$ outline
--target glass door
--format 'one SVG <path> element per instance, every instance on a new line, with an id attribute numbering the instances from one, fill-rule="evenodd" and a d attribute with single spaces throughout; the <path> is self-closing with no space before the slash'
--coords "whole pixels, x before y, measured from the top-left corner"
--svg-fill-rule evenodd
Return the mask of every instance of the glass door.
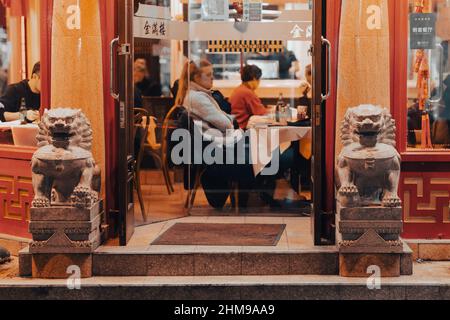
<path id="1" fill-rule="evenodd" d="M 312 52 L 313 62 L 313 112 L 312 116 L 313 144 L 312 178 L 313 192 L 313 213 L 311 219 L 315 245 L 324 245 L 334 243 L 334 238 L 326 234 L 325 230 L 327 229 L 325 223 L 331 223 L 324 208 L 327 199 L 325 170 L 326 166 L 325 159 L 325 139 L 326 135 L 325 118 L 326 114 L 325 105 L 325 101 L 330 97 L 331 65 L 331 43 L 324 37 L 326 26 L 326 14 L 325 9 L 326 5 L 326 1 L 320 0 L 314 0 L 313 17 L 314 15 Z"/>
<path id="2" fill-rule="evenodd" d="M 323 1 L 269 1 L 247 0 L 240 1 L 190 0 L 188 10 L 189 28 L 188 59 L 189 63 L 188 92 L 183 102 L 189 113 L 191 135 L 200 139 L 189 169 L 195 173 L 189 178 L 195 180 L 201 179 L 202 197 L 198 197 L 197 182 L 193 181 L 192 197 L 189 209 L 196 214 L 208 214 L 212 205 L 231 214 L 283 216 L 311 216 L 315 244 L 331 243 L 332 239 L 325 239 L 322 231 L 324 211 L 324 162 L 325 116 L 323 102 L 329 97 L 328 87 L 323 81 L 326 75 L 330 44 L 323 36 Z M 205 91 L 213 98 L 203 101 Z"/>
<path id="3" fill-rule="evenodd" d="M 132 1 L 121 0 L 119 4 L 119 29 L 121 37 L 117 40 L 118 63 L 117 78 L 126 80 L 119 83 L 118 107 L 121 113 L 120 189 L 122 230 L 121 244 L 126 244 L 135 226 L 133 204 L 138 206 L 133 197 L 133 166 L 136 162 L 136 140 L 133 132 L 136 98 L 136 74 L 157 74 L 158 92 L 145 106 L 145 94 L 143 109 L 155 113 L 156 127 L 163 131 L 158 139 L 162 144 L 161 155 L 162 170 L 160 178 L 169 196 L 150 198 L 140 203 L 150 218 L 155 212 L 155 222 L 162 219 L 158 214 L 169 207 L 182 215 L 228 215 L 311 216 L 315 245 L 327 243 L 322 231 L 324 196 L 324 141 L 325 121 L 323 103 L 326 99 L 329 86 L 325 85 L 328 41 L 323 38 L 323 0 L 305 0 L 271 1 L 250 0 L 234 1 L 201 0 L 143 1 Z M 240 105 L 235 93 L 243 90 L 245 102 L 249 95 L 256 98 L 252 106 Z M 247 117 L 240 113 L 240 108 L 254 112 Z M 157 112 L 163 112 L 159 121 Z"/>
<path id="4" fill-rule="evenodd" d="M 132 27 L 133 1 L 129 0 L 117 0 L 118 26 L 118 37 L 112 41 L 110 49 L 112 66 L 111 75 L 111 94 L 116 101 L 115 105 L 118 112 L 118 120 L 116 124 L 118 135 L 118 182 L 117 195 L 119 211 L 119 231 L 120 245 L 126 245 L 134 233 L 134 197 L 133 193 L 135 161 L 133 139 L 133 120 L 134 116 L 132 108 L 133 102 L 133 71 L 132 52 L 133 48 Z"/>

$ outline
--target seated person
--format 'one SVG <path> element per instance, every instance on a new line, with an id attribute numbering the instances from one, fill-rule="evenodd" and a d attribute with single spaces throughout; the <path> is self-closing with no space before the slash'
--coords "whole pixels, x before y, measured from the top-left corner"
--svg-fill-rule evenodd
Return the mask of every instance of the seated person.
<path id="1" fill-rule="evenodd" d="M 6 122 L 20 120 L 21 116 L 19 112 L 23 102 L 27 112 L 26 117 L 24 120 L 28 122 L 35 122 L 39 117 L 41 84 L 40 71 L 40 64 L 39 62 L 34 65 L 31 78 L 30 80 L 24 80 L 16 84 L 13 84 L 7 87 L 5 94 L 0 99 L 0 121 Z"/>
<path id="2" fill-rule="evenodd" d="M 268 111 L 255 92 L 258 88 L 260 84 L 260 80 L 262 76 L 262 70 L 258 67 L 254 65 L 248 65 L 244 67 L 241 75 L 242 83 L 239 87 L 235 89 L 230 98 L 230 100 L 232 107 L 232 113 L 235 117 L 241 129 L 246 129 L 249 121 L 252 116 L 259 116 L 266 115 Z"/>
<path id="3" fill-rule="evenodd" d="M 156 97 L 160 97 L 162 94 L 162 88 L 161 84 L 157 81 L 153 80 L 150 73 L 148 69 L 147 62 L 145 59 L 140 58 L 135 60 L 135 67 L 138 66 L 142 68 L 145 75 L 135 84 L 137 88 L 141 91 L 143 96 Z"/>
<path id="4" fill-rule="evenodd" d="M 252 116 L 262 116 L 268 114 L 268 111 L 255 92 L 259 86 L 262 75 L 262 71 L 259 67 L 252 65 L 248 65 L 244 67 L 242 74 L 242 83 L 233 93 L 230 99 L 232 106 L 232 114 L 235 115 L 241 129 L 246 129 L 248 125 L 249 121 Z M 286 172 L 294 166 L 294 152 L 293 148 L 290 148 L 279 156 L 280 166 L 276 175 L 272 176 L 265 176 L 261 175 L 257 177 L 258 185 L 261 186 L 261 191 L 260 195 L 264 201 L 272 206 L 280 207 L 280 206 L 273 198 L 277 180 L 284 178 Z"/>
<path id="5" fill-rule="evenodd" d="M 144 106 L 143 97 L 143 93 L 139 87 L 138 85 L 145 77 L 145 69 L 142 65 L 134 63 L 134 68 L 133 72 L 134 90 L 134 108 L 143 108 Z"/>
<path id="6" fill-rule="evenodd" d="M 302 93 L 299 103 L 300 106 L 307 106 L 308 108 L 307 115 L 310 120 L 312 116 L 311 109 L 312 111 L 312 68 L 311 64 L 310 64 L 305 67 L 305 77 L 306 81 L 302 81 L 302 83 L 300 87 L 300 90 Z"/>
<path id="7" fill-rule="evenodd" d="M 307 106 L 307 115 L 309 119 L 313 118 L 312 117 L 312 65 L 310 64 L 305 67 L 305 77 L 306 81 L 302 81 L 300 88 L 300 90 L 302 93 L 299 103 L 300 106 Z M 310 182 L 311 170 L 311 160 L 304 157 L 304 156 L 300 155 L 299 162 L 300 171 L 301 177 L 301 183 L 302 187 L 306 189 L 310 187 L 311 181 Z M 307 122 L 309 126 L 311 121 L 311 120 Z"/>
<path id="8" fill-rule="evenodd" d="M 137 85 L 145 76 L 145 70 L 143 66 L 135 63 L 133 71 L 134 91 L 134 108 L 144 108 L 144 103 L 142 95 L 142 92 Z M 141 127 L 135 128 L 134 147 L 134 152 L 135 158 L 137 158 L 141 147 L 141 140 L 144 134 L 144 129 Z"/>
<path id="9" fill-rule="evenodd" d="M 234 117 L 224 112 L 212 96 L 213 76 L 213 66 L 206 60 L 201 60 L 198 65 L 194 62 L 190 62 L 184 71 L 187 74 L 182 76 L 187 78 L 181 80 L 176 100 L 176 104 L 185 106 L 188 110 L 194 119 L 203 121 L 203 125 L 205 129 L 213 128 L 225 133 L 229 130 L 234 129 L 233 121 Z"/>
<path id="10" fill-rule="evenodd" d="M 235 143 L 234 137 L 240 130 L 236 128 L 234 117 L 224 112 L 220 107 L 212 95 L 211 89 L 213 84 L 213 68 L 210 62 L 202 59 L 199 63 L 191 62 L 186 63 L 180 80 L 178 94 L 176 100 L 176 105 L 182 105 L 188 110 L 189 114 L 193 120 L 197 120 L 201 122 L 201 128 L 194 126 L 196 130 L 200 129 L 203 135 L 207 132 L 217 139 L 231 137 L 231 144 Z M 253 171 L 247 160 L 244 164 L 233 164 L 229 165 L 221 164 L 208 165 L 202 177 L 202 184 L 209 203 L 213 207 L 218 209 L 223 208 L 231 192 L 230 187 L 232 181 L 238 181 L 240 193 L 238 206 L 245 207 L 248 199 L 248 190 L 250 190 L 253 184 Z M 226 143 L 221 139 L 220 145 L 226 149 Z M 215 129 L 214 132 L 209 129 Z"/>
<path id="11" fill-rule="evenodd" d="M 231 114 L 231 105 L 227 99 L 220 91 L 216 90 L 211 90 L 212 95 L 214 99 L 215 99 L 221 110 L 228 114 Z M 172 89 L 171 87 L 172 96 L 177 97 L 179 86 L 179 79 L 177 79 L 174 83 Z"/>

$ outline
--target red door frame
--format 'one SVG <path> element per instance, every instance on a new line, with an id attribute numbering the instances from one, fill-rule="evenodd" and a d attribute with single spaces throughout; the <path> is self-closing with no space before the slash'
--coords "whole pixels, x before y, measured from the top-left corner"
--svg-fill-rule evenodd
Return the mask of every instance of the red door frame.
<path id="1" fill-rule="evenodd" d="M 109 237 L 116 237 L 115 231 L 117 223 L 115 214 L 117 207 L 116 191 L 117 185 L 117 145 L 118 134 L 116 128 L 117 113 L 115 107 L 115 102 L 110 93 L 110 70 L 111 66 L 110 59 L 110 43 L 116 37 L 117 31 L 117 1 L 104 0 L 100 0 L 100 8 L 102 39 L 102 58 L 103 62 L 104 104 L 105 140 L 105 146 L 106 162 L 105 167 L 106 195 L 106 204 L 107 222 L 109 226 Z"/>
<path id="2" fill-rule="evenodd" d="M 53 0 L 40 0 L 40 13 L 41 15 L 40 20 L 41 46 L 40 50 L 41 56 L 40 63 L 41 61 L 41 112 L 43 112 L 45 108 L 49 108 L 51 104 L 51 57 L 52 35 L 53 6 Z"/>
<path id="3" fill-rule="evenodd" d="M 336 134 L 335 136 L 336 120 L 337 94 L 338 64 L 339 36 L 341 14 L 341 10 L 342 0 L 335 0 L 331 1 L 327 1 L 327 5 L 326 10 L 327 14 L 326 23 L 326 37 L 331 43 L 332 48 L 331 67 L 331 77 L 330 81 L 331 85 L 331 95 L 326 104 L 326 179 L 327 183 L 326 188 L 327 194 L 325 207 L 327 212 L 333 212 L 335 209 L 335 190 L 334 186 L 335 154 L 335 148 Z"/>

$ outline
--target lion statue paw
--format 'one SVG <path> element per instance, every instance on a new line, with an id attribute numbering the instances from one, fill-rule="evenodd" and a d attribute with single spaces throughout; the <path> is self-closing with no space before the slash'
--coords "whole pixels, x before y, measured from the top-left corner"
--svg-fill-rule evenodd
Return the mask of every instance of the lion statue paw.
<path id="1" fill-rule="evenodd" d="M 75 206 L 81 208 L 87 208 L 91 207 L 94 202 L 96 201 L 95 196 L 93 196 L 93 192 L 90 188 L 81 186 L 77 186 L 72 194 L 71 199 Z"/>
<path id="2" fill-rule="evenodd" d="M 51 203 L 49 199 L 45 197 L 35 197 L 33 201 L 32 202 L 32 207 L 37 208 L 47 208 L 51 206 Z"/>
<path id="3" fill-rule="evenodd" d="M 382 203 L 383 207 L 394 208 L 399 207 L 402 205 L 402 201 L 401 200 L 398 196 L 389 194 L 388 194 L 383 198 Z"/>
<path id="4" fill-rule="evenodd" d="M 353 184 L 348 184 L 341 186 L 341 188 L 339 189 L 339 193 L 341 196 L 350 197 L 359 195 L 359 192 L 357 187 Z"/>

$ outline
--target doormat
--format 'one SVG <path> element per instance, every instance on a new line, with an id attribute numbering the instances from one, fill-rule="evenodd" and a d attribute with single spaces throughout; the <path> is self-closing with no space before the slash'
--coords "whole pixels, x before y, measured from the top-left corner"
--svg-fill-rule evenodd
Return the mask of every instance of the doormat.
<path id="1" fill-rule="evenodd" d="M 176 223 L 153 242 L 152 245 L 189 245 L 212 246 L 276 246 L 278 243 L 286 227 L 286 224 L 219 224 L 197 223 Z"/>

